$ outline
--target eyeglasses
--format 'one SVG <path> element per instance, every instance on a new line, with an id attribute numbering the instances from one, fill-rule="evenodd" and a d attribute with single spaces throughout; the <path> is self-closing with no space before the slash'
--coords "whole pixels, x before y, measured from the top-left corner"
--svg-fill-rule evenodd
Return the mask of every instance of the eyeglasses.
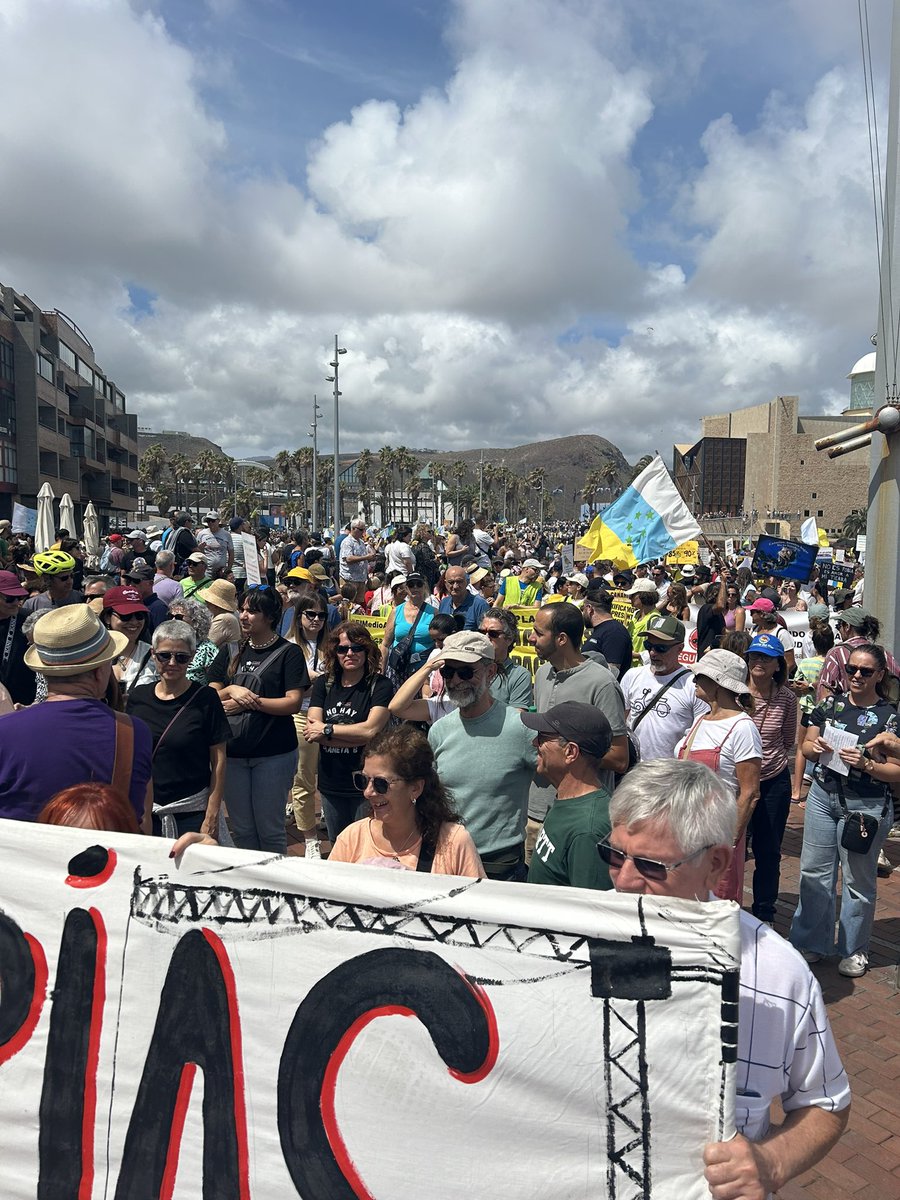
<path id="1" fill-rule="evenodd" d="M 709 850 L 713 844 L 702 847 L 683 859 L 673 863 L 665 863 L 640 856 L 634 856 L 611 846 L 607 839 L 597 843 L 598 852 L 603 862 L 613 870 L 620 870 L 629 859 L 636 869 L 644 878 L 658 882 L 665 881 L 667 874 Z"/>
<path id="2" fill-rule="evenodd" d="M 648 652 L 653 653 L 653 652 L 664 653 L 673 648 L 676 643 L 669 643 L 646 640 L 645 643 Z"/>
<path id="3" fill-rule="evenodd" d="M 192 655 L 186 652 L 154 651 L 154 656 L 160 663 L 167 664 L 174 660 L 177 664 L 184 665 L 191 661 Z"/>
<path id="4" fill-rule="evenodd" d="M 481 632 L 491 640 L 495 640 L 502 637 L 506 637 L 507 635 L 504 631 L 488 630 L 482 629 Z"/>
<path id="5" fill-rule="evenodd" d="M 476 669 L 470 665 L 454 664 L 448 663 L 440 668 L 440 674 L 446 682 L 456 676 L 464 681 L 468 681 L 472 679 Z"/>
<path id="6" fill-rule="evenodd" d="M 306 619 L 312 621 L 324 621 L 326 616 L 323 612 L 306 611 L 301 615 Z"/>
<path id="7" fill-rule="evenodd" d="M 335 648 L 335 652 L 339 657 L 343 657 L 349 654 L 363 654 L 363 647 L 355 644 L 346 645 L 342 644 L 338 644 Z"/>
<path id="8" fill-rule="evenodd" d="M 363 772 L 359 771 L 353 773 L 352 778 L 353 783 L 357 790 L 363 793 L 370 784 L 378 795 L 385 795 L 393 782 L 402 781 L 402 777 L 396 777 L 370 776 Z"/>
<path id="9" fill-rule="evenodd" d="M 874 675 L 876 670 L 875 668 L 850 665 L 849 664 L 844 668 L 848 676 L 852 676 L 858 674 L 864 678 L 868 678 Z"/>

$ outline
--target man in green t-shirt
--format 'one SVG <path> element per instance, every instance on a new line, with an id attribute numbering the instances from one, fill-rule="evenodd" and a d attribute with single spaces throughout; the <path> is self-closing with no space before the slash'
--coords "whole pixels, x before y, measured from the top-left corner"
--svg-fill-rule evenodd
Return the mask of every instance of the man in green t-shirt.
<path id="1" fill-rule="evenodd" d="M 612 887 L 608 870 L 599 855 L 596 844 L 610 832 L 609 805 L 611 796 L 599 781 L 600 763 L 609 750 L 612 740 L 611 726 L 605 715 L 595 706 L 575 701 L 567 701 L 541 712 L 521 712 L 522 723 L 537 733 L 534 742 L 538 754 L 537 774 L 556 789 L 557 800 L 547 814 L 536 842 L 528 873 L 528 882 L 609 891 Z"/>

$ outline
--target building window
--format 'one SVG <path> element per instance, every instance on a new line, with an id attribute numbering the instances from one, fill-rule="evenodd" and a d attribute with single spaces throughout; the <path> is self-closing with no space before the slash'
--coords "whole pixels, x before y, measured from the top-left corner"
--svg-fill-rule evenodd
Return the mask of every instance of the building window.
<path id="1" fill-rule="evenodd" d="M 5 338 L 0 337 L 0 379 L 10 381 L 14 381 L 15 376 L 14 367 L 14 345 Z"/>
<path id="2" fill-rule="evenodd" d="M 59 341 L 59 357 L 62 362 L 73 370 L 77 370 L 77 358 L 75 354 L 64 342 Z"/>
<path id="3" fill-rule="evenodd" d="M 817 510 L 817 517 L 820 518 L 824 516 L 824 510 Z"/>
<path id="4" fill-rule="evenodd" d="M 55 382 L 54 366 L 52 360 L 40 354 L 37 357 L 37 370 L 39 375 L 51 383 Z"/>
<path id="5" fill-rule="evenodd" d="M 80 358 L 77 361 L 77 372 L 81 379 L 82 379 L 93 387 L 94 377 L 94 373 L 90 365 Z"/>
<path id="6" fill-rule="evenodd" d="M 13 484 L 17 483 L 17 462 L 15 445 L 0 438 L 0 482 Z"/>
<path id="7" fill-rule="evenodd" d="M 815 492 L 814 491 L 811 495 L 811 499 L 815 500 L 816 498 L 817 500 L 817 493 Z"/>
<path id="8" fill-rule="evenodd" d="M 808 510 L 804 510 L 804 517 L 808 517 L 807 518 L 811 515 L 811 511 L 807 509 Z"/>
<path id="9" fill-rule="evenodd" d="M 6 392 L 0 392 L 0 437 L 16 438 L 16 408 L 14 398 Z"/>

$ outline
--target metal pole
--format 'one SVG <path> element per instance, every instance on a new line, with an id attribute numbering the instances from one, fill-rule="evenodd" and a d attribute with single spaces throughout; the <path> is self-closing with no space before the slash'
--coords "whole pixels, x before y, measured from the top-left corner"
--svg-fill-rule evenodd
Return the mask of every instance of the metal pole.
<path id="1" fill-rule="evenodd" d="M 900 434 L 873 434 L 870 456 L 870 475 L 864 599 L 865 608 L 881 621 L 882 629 L 880 640 L 885 646 L 896 647 L 900 636 L 900 557 L 897 552 L 900 529 L 900 505 L 898 501 L 898 482 L 900 478 Z M 900 304 L 900 228 L 898 224 L 897 199 L 900 188 L 900 123 L 900 0 L 894 0 L 892 25 L 890 82 L 880 292 L 879 297 L 874 408 L 878 409 L 885 401 L 897 403 L 896 381 L 897 375 L 895 332 Z"/>
<path id="2" fill-rule="evenodd" d="M 479 514 L 483 509 L 483 491 L 484 469 L 484 452 L 482 449 L 480 459 L 479 488 Z"/>
<path id="3" fill-rule="evenodd" d="M 334 535 L 337 536 L 342 525 L 341 520 L 341 508 L 339 472 L 339 399 L 340 395 L 339 386 L 339 358 L 338 337 L 336 333 L 334 339 L 334 446 L 333 485 L 333 513 Z"/>
<path id="4" fill-rule="evenodd" d="M 317 432 L 318 414 L 317 397 L 314 393 L 314 410 L 312 426 L 313 450 L 312 473 L 312 497 L 311 524 L 314 531 L 318 526 L 318 505 L 317 482 Z"/>

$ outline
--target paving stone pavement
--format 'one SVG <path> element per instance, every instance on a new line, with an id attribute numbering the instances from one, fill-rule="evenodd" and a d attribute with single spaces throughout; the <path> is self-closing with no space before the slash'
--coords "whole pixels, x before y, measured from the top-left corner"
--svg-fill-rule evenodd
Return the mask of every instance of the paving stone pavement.
<path id="1" fill-rule="evenodd" d="M 885 851 L 896 870 L 890 878 L 879 878 L 875 921 L 868 974 L 856 980 L 842 977 L 837 972 L 837 957 L 812 967 L 820 983 L 844 1065 L 850 1077 L 853 1097 L 850 1123 L 841 1141 L 817 1167 L 797 1178 L 778 1193 L 779 1200 L 841 1200 L 856 1196 L 870 1200 L 900 1200 L 900 965 L 900 840 L 887 840 Z M 786 937 L 797 900 L 804 806 L 792 805 L 783 847 L 781 886 L 775 930 Z M 289 854 L 302 855 L 302 842 L 291 822 L 289 829 Z M 744 893 L 748 910 L 752 897 L 752 863 L 748 863 Z M 780 1109 L 773 1115 L 776 1122 L 784 1119 Z M 322 843 L 323 856 L 330 847 L 326 841 Z"/>
<path id="2" fill-rule="evenodd" d="M 822 987 L 831 1023 L 853 1091 L 850 1124 L 841 1141 L 817 1167 L 796 1179 L 779 1192 L 779 1200 L 836 1200 L 856 1196 L 872 1200 L 900 1200 L 900 977 L 900 840 L 889 839 L 884 850 L 896 869 L 890 878 L 879 878 L 875 920 L 868 973 L 859 979 L 847 979 L 837 973 L 837 957 L 811 967 Z M 782 871 L 776 930 L 786 937 L 798 897 L 799 862 L 804 808 L 793 804 L 783 845 Z M 749 862 L 744 891 L 748 908 L 752 893 L 752 874 Z"/>

